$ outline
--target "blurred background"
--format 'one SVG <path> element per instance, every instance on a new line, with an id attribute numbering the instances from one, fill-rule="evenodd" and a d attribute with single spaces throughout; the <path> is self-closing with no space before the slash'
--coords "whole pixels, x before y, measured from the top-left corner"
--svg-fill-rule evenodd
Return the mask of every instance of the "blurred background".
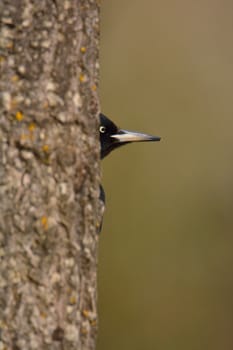
<path id="1" fill-rule="evenodd" d="M 107 197 L 107 208 L 100 240 L 99 263 L 99 309 L 100 319 L 98 343 L 98 350 L 155 350 L 194 349 L 233 350 L 233 157 L 233 2 L 209 0 L 196 1 L 166 0 L 108 0 L 101 3 L 101 83 L 100 90 L 102 111 L 123 128 L 162 136 L 161 143 L 133 144 L 117 150 L 103 161 L 103 182 Z"/>

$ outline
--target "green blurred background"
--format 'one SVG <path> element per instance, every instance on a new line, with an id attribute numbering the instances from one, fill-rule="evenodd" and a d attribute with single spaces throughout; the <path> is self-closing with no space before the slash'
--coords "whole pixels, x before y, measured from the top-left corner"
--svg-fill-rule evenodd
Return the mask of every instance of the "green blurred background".
<path id="1" fill-rule="evenodd" d="M 162 136 L 161 143 L 136 144 L 117 150 L 103 162 L 103 182 L 107 197 L 107 207 L 100 241 L 99 264 L 99 305 L 100 323 L 98 343 L 98 350 L 132 350 L 216 349 L 233 350 L 233 164 L 232 160 L 233 136 L 233 2 L 229 1 L 128 0 L 102 1 L 101 24 L 101 99 L 102 111 L 111 117 L 121 128 L 136 130 Z"/>

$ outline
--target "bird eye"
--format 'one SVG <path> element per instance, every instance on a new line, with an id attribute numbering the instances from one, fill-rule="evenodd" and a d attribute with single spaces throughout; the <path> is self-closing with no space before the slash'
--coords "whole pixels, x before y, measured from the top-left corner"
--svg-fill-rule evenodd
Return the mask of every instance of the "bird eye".
<path id="1" fill-rule="evenodd" d="M 104 126 L 100 126 L 99 130 L 101 133 L 105 133 L 106 131 L 106 127 Z"/>

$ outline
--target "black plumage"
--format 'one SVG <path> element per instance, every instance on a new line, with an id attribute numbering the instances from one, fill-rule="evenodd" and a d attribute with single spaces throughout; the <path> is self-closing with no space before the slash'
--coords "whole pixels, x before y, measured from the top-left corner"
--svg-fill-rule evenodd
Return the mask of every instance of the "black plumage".
<path id="1" fill-rule="evenodd" d="M 111 120 L 104 115 L 105 114 L 100 113 L 99 118 L 100 118 L 99 133 L 100 137 L 101 153 L 101 160 L 105 157 L 112 151 L 121 146 L 134 142 L 160 141 L 160 137 L 147 134 L 140 133 L 121 129 L 114 124 Z M 103 188 L 101 184 L 100 189 L 100 200 L 105 204 L 105 193 Z M 101 231 L 102 223 L 101 221 L 100 229 Z"/>
<path id="2" fill-rule="evenodd" d="M 105 114 L 100 113 L 100 124 L 99 129 L 101 148 L 101 159 L 107 156 L 110 152 L 119 147 L 133 142 L 141 142 L 156 141 L 160 141 L 160 137 L 126 130 L 118 128 L 111 120 L 104 115 Z"/>

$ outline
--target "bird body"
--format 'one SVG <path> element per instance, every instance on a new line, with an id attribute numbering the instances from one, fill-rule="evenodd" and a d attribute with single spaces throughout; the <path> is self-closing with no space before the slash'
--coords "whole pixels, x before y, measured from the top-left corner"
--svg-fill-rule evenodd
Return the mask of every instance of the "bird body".
<path id="1" fill-rule="evenodd" d="M 160 137 L 147 134 L 140 133 L 121 129 L 107 117 L 104 114 L 100 113 L 99 117 L 100 121 L 99 130 L 100 139 L 101 153 L 101 159 L 105 158 L 110 152 L 121 146 L 134 142 L 160 141 Z M 105 193 L 103 188 L 101 184 L 100 189 L 100 200 L 105 204 Z M 100 229 L 101 231 L 102 223 L 101 222 Z"/>

